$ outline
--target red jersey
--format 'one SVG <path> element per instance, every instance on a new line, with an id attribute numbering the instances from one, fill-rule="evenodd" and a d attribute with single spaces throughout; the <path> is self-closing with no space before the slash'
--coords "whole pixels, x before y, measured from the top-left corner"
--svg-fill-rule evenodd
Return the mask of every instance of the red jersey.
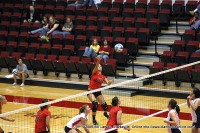
<path id="1" fill-rule="evenodd" d="M 114 128 L 112 127 L 117 126 L 117 112 L 121 110 L 123 110 L 118 106 L 113 106 L 110 111 L 109 114 L 110 117 L 107 123 L 105 131 L 106 130 L 110 129 L 109 128 L 109 127 Z"/>
<path id="2" fill-rule="evenodd" d="M 89 84 L 89 88 L 93 90 L 96 89 L 101 88 L 102 87 L 102 83 L 105 81 L 106 77 L 106 76 L 103 75 L 97 71 L 96 73 L 95 71 L 95 73 L 91 75 L 91 79 Z"/>
<path id="3" fill-rule="evenodd" d="M 109 53 L 109 55 L 111 50 L 110 46 L 104 47 L 106 46 L 101 46 L 99 51 L 105 51 Z"/>
<path id="4" fill-rule="evenodd" d="M 46 128 L 46 118 L 47 116 L 51 116 L 51 114 L 49 110 L 47 109 L 43 109 L 45 110 L 39 110 L 37 113 L 35 127 L 35 133 L 44 132 L 42 131 L 47 131 Z"/>

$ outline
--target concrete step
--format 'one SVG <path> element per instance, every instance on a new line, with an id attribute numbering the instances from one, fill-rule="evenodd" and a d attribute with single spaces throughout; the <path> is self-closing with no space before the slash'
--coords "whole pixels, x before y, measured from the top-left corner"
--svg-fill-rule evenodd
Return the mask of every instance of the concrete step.
<path id="1" fill-rule="evenodd" d="M 150 55 L 156 55 L 155 52 L 155 45 L 151 45 L 153 46 L 147 46 L 147 49 L 139 49 L 139 54 Z M 157 48 L 157 53 L 158 55 L 162 55 L 163 51 L 169 51 L 170 49 L 170 47 L 168 46 L 162 45 L 158 45 Z"/>
<path id="2" fill-rule="evenodd" d="M 181 36 L 177 35 L 162 35 L 158 36 L 159 39 L 163 39 L 176 40 L 180 40 L 181 38 Z"/>
<path id="3" fill-rule="evenodd" d="M 141 77 L 149 74 L 149 69 L 147 67 L 139 66 L 134 66 L 134 73 L 136 77 Z M 130 67 L 126 67 L 125 71 L 119 71 L 117 72 L 120 76 L 129 77 L 133 76 L 133 68 L 131 65 Z"/>
<path id="4" fill-rule="evenodd" d="M 178 25 L 181 26 L 189 26 L 189 22 L 187 21 L 178 21 Z M 172 21 L 171 20 L 170 25 L 176 25 L 176 21 Z"/>
<path id="5" fill-rule="evenodd" d="M 162 29 L 161 34 L 170 35 L 177 35 L 176 30 L 177 29 L 171 29 L 167 30 L 163 30 Z M 178 32 L 181 36 L 185 31 L 185 29 L 178 29 Z"/>
<path id="6" fill-rule="evenodd" d="M 158 38 L 157 43 L 159 45 L 164 45 L 171 46 L 174 42 L 175 39 L 164 39 L 160 38 L 162 39 Z M 154 43 L 156 42 L 151 40 L 150 43 L 152 44 L 156 44 Z"/>
<path id="7" fill-rule="evenodd" d="M 148 67 L 152 65 L 154 61 L 155 62 L 159 62 L 159 58 L 155 56 L 143 55 L 136 57 L 136 60 L 134 62 L 135 65 L 142 66 L 147 66 Z"/>

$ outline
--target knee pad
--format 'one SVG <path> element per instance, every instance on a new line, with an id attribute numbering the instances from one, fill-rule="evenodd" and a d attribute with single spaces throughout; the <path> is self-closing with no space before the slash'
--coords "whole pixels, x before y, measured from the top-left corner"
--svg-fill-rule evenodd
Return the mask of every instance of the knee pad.
<path id="1" fill-rule="evenodd" d="M 92 108 L 92 112 L 96 112 L 98 108 L 98 102 L 97 101 L 93 101 L 92 103 L 93 107 Z"/>
<path id="2" fill-rule="evenodd" d="M 108 111 L 108 106 L 106 102 L 101 105 L 104 111 Z"/>

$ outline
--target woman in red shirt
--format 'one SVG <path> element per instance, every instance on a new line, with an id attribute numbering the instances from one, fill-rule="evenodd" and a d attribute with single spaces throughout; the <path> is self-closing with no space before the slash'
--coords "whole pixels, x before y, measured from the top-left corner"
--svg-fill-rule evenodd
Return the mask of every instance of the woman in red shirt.
<path id="1" fill-rule="evenodd" d="M 3 104 L 6 104 L 7 102 L 7 100 L 5 96 L 0 95 L 0 114 L 2 114 L 2 108 Z M 16 120 L 8 118 L 4 117 L 0 117 L 2 119 L 8 121 L 13 122 Z M 0 133 L 4 133 L 3 129 L 0 127 Z"/>
<path id="2" fill-rule="evenodd" d="M 106 130 L 113 128 L 119 128 L 123 123 L 121 122 L 122 110 L 119 106 L 120 104 L 120 99 L 119 101 L 118 97 L 114 97 L 112 100 L 112 107 L 109 113 L 110 118 L 109 119 L 107 123 L 105 131 Z M 117 129 L 109 132 L 107 133 L 118 133 Z M 123 128 L 127 130 L 129 131 L 130 129 L 128 126 Z"/>
<path id="3" fill-rule="evenodd" d="M 50 120 L 51 112 L 47 109 L 51 106 L 48 105 L 43 106 L 39 107 L 41 108 L 37 113 L 37 115 L 35 121 L 35 133 L 50 133 Z M 44 103 L 49 102 L 49 100 L 47 99 L 45 99 L 41 102 Z"/>
<path id="4" fill-rule="evenodd" d="M 106 63 L 106 62 L 109 57 L 111 49 L 109 45 L 108 44 L 108 40 L 105 39 L 103 42 L 103 46 L 100 47 L 99 53 L 98 57 L 104 60 L 104 63 Z"/>
<path id="5" fill-rule="evenodd" d="M 113 82 L 110 79 L 110 81 L 103 75 L 102 74 L 102 66 L 100 64 L 101 59 L 97 57 L 97 61 L 95 66 L 92 72 L 91 79 L 88 87 L 88 91 L 98 89 L 102 87 L 102 83 L 105 82 L 109 85 Z M 104 97 L 102 95 L 101 91 L 97 92 L 88 94 L 88 97 L 90 101 L 91 101 L 93 106 L 92 109 L 92 113 L 93 123 L 94 125 L 98 125 L 98 124 L 96 120 L 96 112 L 98 108 L 98 103 L 100 103 L 104 111 L 104 115 L 105 117 L 109 118 L 108 113 L 107 115 L 108 108 L 107 103 L 105 101 Z"/>

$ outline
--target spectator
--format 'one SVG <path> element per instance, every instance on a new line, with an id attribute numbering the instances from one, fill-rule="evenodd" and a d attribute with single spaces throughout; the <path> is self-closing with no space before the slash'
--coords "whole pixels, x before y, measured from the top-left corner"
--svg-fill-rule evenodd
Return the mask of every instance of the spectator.
<path id="1" fill-rule="evenodd" d="M 48 23 L 49 23 L 48 18 L 49 17 L 44 16 L 42 22 L 42 28 L 37 29 L 29 32 L 29 34 L 34 34 L 40 32 L 46 27 L 47 27 Z"/>
<path id="2" fill-rule="evenodd" d="M 70 35 L 73 28 L 73 24 L 71 18 L 67 17 L 66 22 L 62 29 L 62 32 L 58 32 L 57 34 L 62 34 L 63 35 L 63 39 L 66 35 Z"/>
<path id="3" fill-rule="evenodd" d="M 48 37 L 49 34 L 56 35 L 54 34 L 59 34 L 62 29 L 59 23 L 59 21 L 58 21 L 52 16 L 50 16 L 49 19 L 49 23 L 45 26 L 39 30 L 38 28 L 38 31 L 32 31 L 29 33 L 34 34 L 39 32 L 40 33 L 40 37 L 47 35 Z"/>
<path id="4" fill-rule="evenodd" d="M 69 6 L 72 6 L 77 8 L 81 6 L 81 7 L 88 6 L 89 1 L 92 1 L 90 0 L 79 0 L 77 1 L 75 3 L 67 5 Z"/>
<path id="5" fill-rule="evenodd" d="M 98 57 L 104 60 L 104 63 L 106 63 L 106 62 L 109 57 L 111 49 L 108 43 L 108 40 L 105 39 L 103 42 L 103 46 L 100 47 L 99 53 Z"/>
<path id="6" fill-rule="evenodd" d="M 95 38 L 92 42 L 91 46 L 90 47 L 86 47 L 85 50 L 84 54 L 82 55 L 85 57 L 90 57 L 95 58 L 97 55 L 99 51 L 100 46 L 99 45 L 97 39 Z"/>
<path id="7" fill-rule="evenodd" d="M 200 24 L 199 14 L 200 13 L 196 12 L 194 13 L 194 17 L 190 19 L 189 23 L 190 23 L 192 31 L 193 30 L 197 30 L 199 28 Z"/>
<path id="8" fill-rule="evenodd" d="M 197 11 L 200 18 L 200 3 L 195 10 L 191 11 L 190 12 L 191 15 L 194 15 L 195 11 L 196 13 Z"/>
<path id="9" fill-rule="evenodd" d="M 49 23 L 48 18 L 47 16 L 43 16 L 43 18 L 41 22 L 43 27 L 47 25 Z"/>
<path id="10" fill-rule="evenodd" d="M 16 69 L 13 70 L 14 77 L 14 81 L 13 86 L 17 85 L 17 77 L 21 78 L 22 80 L 22 84 L 20 85 L 21 87 L 25 85 L 24 82 L 25 84 L 25 79 L 29 77 L 29 72 L 26 65 L 23 63 L 22 59 L 20 59 L 18 60 L 18 64 L 16 68 Z"/>
<path id="11" fill-rule="evenodd" d="M 39 23 L 40 21 L 40 16 L 39 12 L 38 12 L 33 8 L 35 7 L 31 5 L 29 8 L 29 9 L 26 14 L 26 20 L 25 18 L 24 22 Z"/>
<path id="12" fill-rule="evenodd" d="M 115 52 L 122 52 L 123 50 L 123 45 L 120 43 L 118 43 L 114 46 Z"/>

